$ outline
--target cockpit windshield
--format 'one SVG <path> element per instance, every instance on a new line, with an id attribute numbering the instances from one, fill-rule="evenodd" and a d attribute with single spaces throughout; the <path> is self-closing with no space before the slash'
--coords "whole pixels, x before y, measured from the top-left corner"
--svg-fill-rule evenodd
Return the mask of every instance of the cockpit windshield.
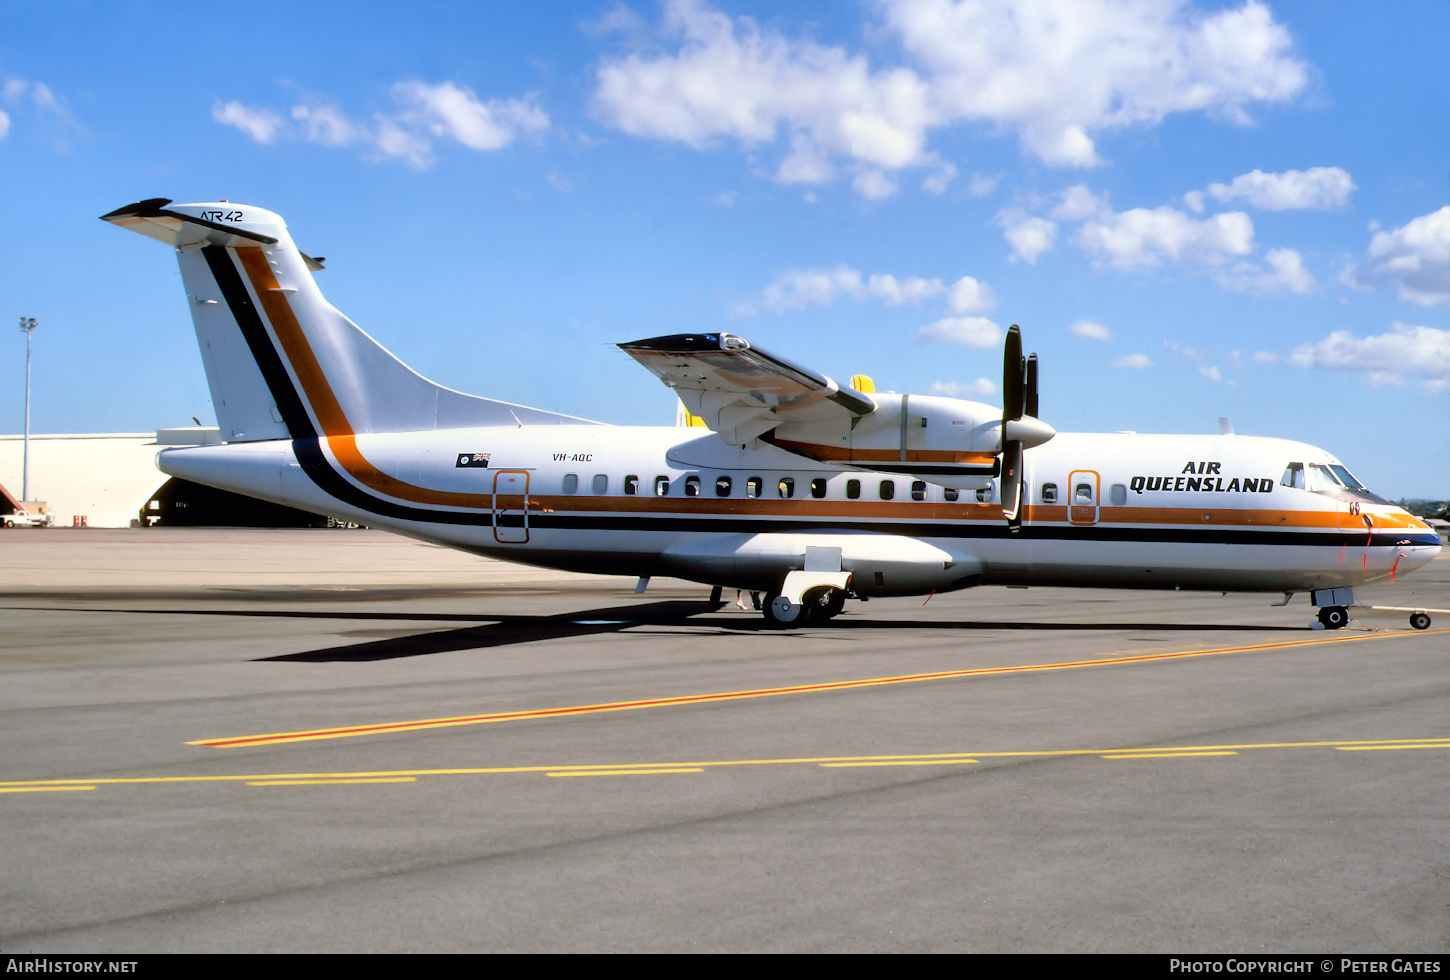
<path id="1" fill-rule="evenodd" d="M 1344 466 L 1337 464 L 1331 464 L 1327 467 L 1338 479 L 1341 484 L 1352 489 L 1367 490 L 1367 488 L 1354 477 Z"/>
<path id="2" fill-rule="evenodd" d="M 1331 493 L 1349 491 L 1355 494 L 1379 500 L 1341 464 L 1328 464 L 1291 462 L 1287 465 L 1280 483 L 1285 486 L 1314 492 Z"/>
<path id="3" fill-rule="evenodd" d="M 1342 486 L 1341 482 L 1328 466 L 1321 464 L 1308 464 L 1307 473 L 1306 489 L 1314 492 L 1331 491 L 1335 490 Z"/>

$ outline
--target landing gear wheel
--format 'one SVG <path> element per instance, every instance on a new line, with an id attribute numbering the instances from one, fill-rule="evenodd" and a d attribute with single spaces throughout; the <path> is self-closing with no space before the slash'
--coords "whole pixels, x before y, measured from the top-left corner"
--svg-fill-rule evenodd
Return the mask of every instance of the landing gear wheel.
<path id="1" fill-rule="evenodd" d="M 1340 606 L 1322 607 L 1317 614 L 1319 622 L 1327 629 L 1339 629 L 1348 624 L 1349 616 L 1346 607 Z"/>
<path id="2" fill-rule="evenodd" d="M 1417 630 L 1423 630 L 1428 629 L 1431 624 L 1431 619 L 1429 615 L 1423 612 L 1418 612 L 1410 615 L 1409 620 L 1410 626 Z"/>
<path id="3" fill-rule="evenodd" d="M 776 628 L 790 628 L 804 624 L 806 620 L 806 607 L 792 602 L 777 592 L 767 594 L 761 608 L 767 625 Z"/>
<path id="4" fill-rule="evenodd" d="M 820 588 L 809 591 L 803 598 L 803 604 L 807 612 L 807 622 L 823 623 L 838 615 L 843 610 L 846 596 L 842 590 L 831 588 Z"/>

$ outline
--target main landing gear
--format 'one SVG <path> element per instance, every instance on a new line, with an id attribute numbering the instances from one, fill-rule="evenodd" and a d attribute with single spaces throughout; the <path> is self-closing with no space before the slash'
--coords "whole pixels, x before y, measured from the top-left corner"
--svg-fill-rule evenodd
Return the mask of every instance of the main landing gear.
<path id="1" fill-rule="evenodd" d="M 776 628 L 790 628 L 825 622 L 842 612 L 847 597 L 846 592 L 840 589 L 825 587 L 810 590 L 803 596 L 800 604 L 794 603 L 777 591 L 767 594 L 762 605 L 762 611 L 767 625 Z"/>
<path id="2" fill-rule="evenodd" d="M 1318 621 L 1327 629 L 1337 630 L 1343 628 L 1349 621 L 1349 614 L 1347 608 L 1343 606 L 1326 606 L 1320 608 L 1317 614 Z"/>

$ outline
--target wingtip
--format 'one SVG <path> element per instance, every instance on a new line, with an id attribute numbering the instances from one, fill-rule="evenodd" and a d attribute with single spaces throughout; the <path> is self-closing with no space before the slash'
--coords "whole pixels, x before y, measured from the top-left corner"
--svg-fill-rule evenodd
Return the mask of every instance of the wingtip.
<path id="1" fill-rule="evenodd" d="M 153 216 L 170 204 L 173 199 L 159 198 L 144 200 L 127 205 L 100 216 L 100 220 L 113 221 L 120 218 Z"/>

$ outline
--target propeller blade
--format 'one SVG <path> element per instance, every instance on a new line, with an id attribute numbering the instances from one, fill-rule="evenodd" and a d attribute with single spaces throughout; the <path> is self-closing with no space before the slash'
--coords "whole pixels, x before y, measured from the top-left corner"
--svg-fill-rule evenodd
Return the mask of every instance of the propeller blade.
<path id="1" fill-rule="evenodd" d="M 1003 379 L 1004 422 L 1022 418 L 1024 403 L 1024 373 L 1022 355 L 1021 335 L 1018 326 L 1014 324 L 1009 329 L 1004 346 Z"/>
<path id="2" fill-rule="evenodd" d="M 1009 524 L 1015 527 L 1019 524 L 1023 485 L 1023 448 L 1021 442 L 1010 441 L 1005 444 L 1001 458 L 1001 474 L 1000 481 L 1003 513 Z"/>
<path id="3" fill-rule="evenodd" d="M 1025 415 L 1034 418 L 1039 417 L 1038 384 L 1038 354 L 1034 353 L 1027 358 L 1024 385 L 1025 389 L 1024 410 Z"/>

